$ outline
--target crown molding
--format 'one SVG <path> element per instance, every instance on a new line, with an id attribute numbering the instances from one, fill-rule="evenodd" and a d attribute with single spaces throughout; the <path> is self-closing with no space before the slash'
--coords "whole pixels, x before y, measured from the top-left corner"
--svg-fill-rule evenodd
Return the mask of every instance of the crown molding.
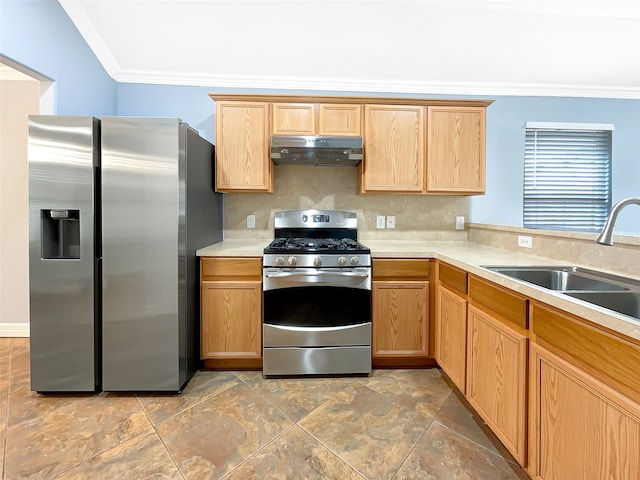
<path id="1" fill-rule="evenodd" d="M 323 77 L 307 77 L 252 75 L 216 75 L 188 72 L 177 73 L 173 72 L 130 71 L 120 71 L 113 79 L 122 83 L 135 83 L 213 87 L 218 88 L 252 89 L 303 90 L 321 91 L 420 94 L 514 96 L 583 97 L 589 98 L 640 99 L 640 87 L 619 87 L 588 85 L 526 84 L 520 83 L 403 81 L 392 79 L 358 79 Z"/>
<path id="2" fill-rule="evenodd" d="M 60 4 L 67 14 L 79 32 L 109 76 L 116 81 L 121 69 L 102 39 L 94 25 L 89 18 L 81 4 L 76 0 L 58 0 Z"/>
<path id="3" fill-rule="evenodd" d="M 640 86 L 627 87 L 617 86 L 517 83 L 489 82 L 468 82 L 358 78 L 309 77 L 258 75 L 208 74 L 209 73 L 127 70 L 121 68 L 105 44 L 82 6 L 82 2 L 75 0 L 58 0 L 110 77 L 121 83 L 159 84 L 166 85 L 201 86 L 216 88 L 320 91 L 341 92 L 453 95 L 582 97 L 589 98 L 640 99 Z"/>

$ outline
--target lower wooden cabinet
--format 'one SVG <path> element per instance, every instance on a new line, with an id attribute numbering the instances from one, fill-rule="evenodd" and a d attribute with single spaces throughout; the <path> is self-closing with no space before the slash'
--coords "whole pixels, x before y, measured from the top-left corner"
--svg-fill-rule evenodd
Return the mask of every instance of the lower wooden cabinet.
<path id="1" fill-rule="evenodd" d="M 436 358 L 442 369 L 461 390 L 471 405 L 520 464 L 535 480 L 640 480 L 640 344 L 586 322 L 580 318 L 532 300 L 516 292 L 440 262 L 437 269 Z"/>
<path id="2" fill-rule="evenodd" d="M 247 258 L 211 257 L 202 259 L 201 268 L 201 358 L 205 360 L 205 366 L 213 368 L 231 368 L 260 367 L 262 355 L 262 297 L 261 258 Z"/>
<path id="3" fill-rule="evenodd" d="M 373 259 L 372 305 L 372 361 L 374 366 L 409 366 L 434 364 L 430 350 L 430 290 L 429 276 L 430 262 L 426 259 Z"/>
<path id="4" fill-rule="evenodd" d="M 640 480 L 640 405 L 634 402 L 570 363 L 540 346 L 531 344 L 531 399 L 530 403 L 531 441 L 529 470 L 535 479 L 550 480 L 578 479 L 582 480 L 623 479 Z"/>
<path id="5" fill-rule="evenodd" d="M 525 331 L 516 329 L 473 305 L 468 305 L 467 376 L 466 395 L 469 402 L 521 465 L 526 465 L 526 434 L 527 430 L 526 401 L 528 338 Z"/>
<path id="6" fill-rule="evenodd" d="M 429 282 L 386 282 L 374 282 L 372 295 L 373 299 L 373 356 L 428 356 L 428 294 Z"/>
<path id="7" fill-rule="evenodd" d="M 466 299 L 443 285 L 439 285 L 436 313 L 436 361 L 463 394 L 466 392 L 466 353 L 467 331 L 467 304 Z"/>

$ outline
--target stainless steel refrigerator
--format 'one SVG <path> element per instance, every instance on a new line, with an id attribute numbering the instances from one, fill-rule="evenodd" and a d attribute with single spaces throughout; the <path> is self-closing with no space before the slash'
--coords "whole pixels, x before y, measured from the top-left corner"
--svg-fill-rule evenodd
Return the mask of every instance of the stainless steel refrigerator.
<path id="1" fill-rule="evenodd" d="M 199 301 L 197 249 L 222 240 L 222 195 L 213 192 L 213 146 L 189 126 L 174 118 L 115 117 L 31 116 L 29 126 L 29 189 L 31 348 L 31 389 L 41 392 L 74 391 L 180 391 L 199 368 Z"/>

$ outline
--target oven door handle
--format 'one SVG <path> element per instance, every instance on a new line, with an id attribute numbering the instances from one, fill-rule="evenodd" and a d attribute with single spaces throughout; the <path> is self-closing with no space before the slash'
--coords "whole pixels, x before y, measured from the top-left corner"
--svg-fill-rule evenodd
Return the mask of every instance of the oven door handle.
<path id="1" fill-rule="evenodd" d="M 336 272 L 318 271 L 316 272 L 287 272 L 269 273 L 265 274 L 266 278 L 275 278 L 298 277 L 306 277 L 329 276 L 340 276 L 354 278 L 366 278 L 370 275 L 365 272 Z"/>
<path id="2" fill-rule="evenodd" d="M 343 325 L 323 327 L 295 326 L 285 325 L 278 325 L 274 324 L 266 323 L 264 325 L 274 329 L 281 330 L 296 332 L 331 332 L 347 330 L 356 330 L 366 328 L 371 326 L 371 322 L 367 322 L 363 323 L 350 325 Z"/>

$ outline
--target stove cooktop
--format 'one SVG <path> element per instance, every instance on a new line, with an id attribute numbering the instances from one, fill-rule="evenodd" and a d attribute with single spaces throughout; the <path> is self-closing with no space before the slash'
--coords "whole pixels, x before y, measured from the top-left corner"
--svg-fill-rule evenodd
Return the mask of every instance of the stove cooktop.
<path id="1" fill-rule="evenodd" d="M 291 253 L 296 253 L 300 254 L 309 253 L 318 253 L 329 254 L 334 253 L 338 254 L 342 253 L 359 254 L 369 254 L 371 250 L 366 247 L 355 240 L 350 238 L 344 238 L 340 239 L 332 238 L 275 238 L 264 250 L 264 254 Z"/>

